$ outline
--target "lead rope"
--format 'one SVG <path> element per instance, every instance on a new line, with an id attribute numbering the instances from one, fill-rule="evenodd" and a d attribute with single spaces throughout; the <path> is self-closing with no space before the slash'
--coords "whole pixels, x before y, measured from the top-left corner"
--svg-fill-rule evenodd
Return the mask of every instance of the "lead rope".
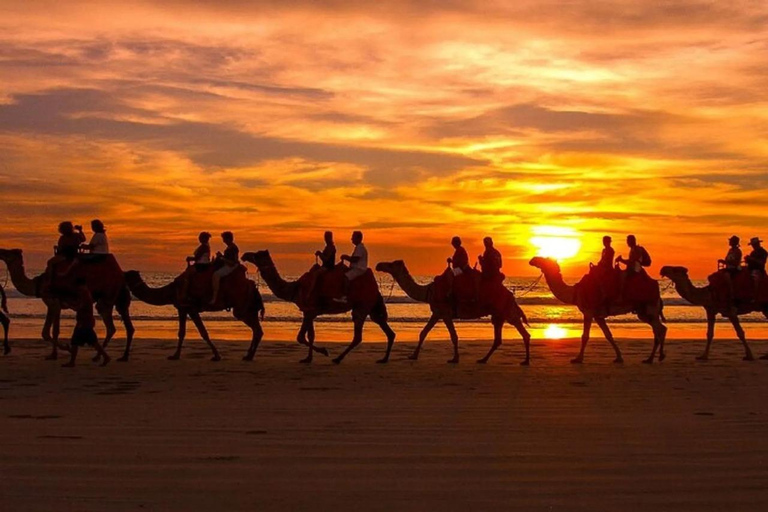
<path id="1" fill-rule="evenodd" d="M 395 281 L 393 277 L 392 280 L 390 287 L 390 290 L 388 296 L 385 300 L 385 304 L 389 302 L 392 297 L 394 289 L 395 283 Z"/>
<path id="2" fill-rule="evenodd" d="M 514 286 L 511 293 L 517 297 L 522 297 L 526 295 L 530 292 L 538 285 L 544 275 L 543 272 L 533 281 L 533 283 L 525 288 L 523 292 L 518 295 L 517 294 L 517 290 Z"/>
<path id="3" fill-rule="evenodd" d="M 660 295 L 662 295 L 667 291 L 674 285 L 674 281 L 670 280 L 669 279 L 669 283 L 665 286 L 665 288 L 661 290 Z"/>

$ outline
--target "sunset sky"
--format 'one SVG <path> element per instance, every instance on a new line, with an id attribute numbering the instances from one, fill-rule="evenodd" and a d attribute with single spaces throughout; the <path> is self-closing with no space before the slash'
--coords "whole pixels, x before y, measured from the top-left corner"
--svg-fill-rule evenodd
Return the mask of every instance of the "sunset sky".
<path id="1" fill-rule="evenodd" d="M 451 252 L 450 237 L 460 234 L 474 259 L 485 235 L 493 236 L 505 258 L 506 274 L 537 276 L 526 261 L 538 251 L 532 241 L 557 237 L 581 250 L 565 263 L 568 273 L 578 273 L 598 256 L 602 234 L 613 234 L 617 253 L 627 254 L 623 236 L 633 232 L 654 257 L 653 275 L 664 264 L 684 264 L 703 277 L 726 252 L 729 235 L 768 237 L 768 2 L 655 2 L 627 1 L 508 2 L 164 1 L 162 7 L 139 1 L 61 2 L 0 0 L 0 247 L 21 247 L 39 269 L 55 244 L 57 222 L 67 219 L 86 225 L 95 216 L 106 222 L 113 250 L 125 268 L 177 270 L 195 246 L 197 231 L 233 230 L 241 250 L 271 249 L 279 266 L 294 273 L 310 266 L 325 229 L 334 229 L 340 249 L 348 251 L 350 230 L 363 229 L 372 262 L 402 257 L 418 274 L 440 272 Z"/>

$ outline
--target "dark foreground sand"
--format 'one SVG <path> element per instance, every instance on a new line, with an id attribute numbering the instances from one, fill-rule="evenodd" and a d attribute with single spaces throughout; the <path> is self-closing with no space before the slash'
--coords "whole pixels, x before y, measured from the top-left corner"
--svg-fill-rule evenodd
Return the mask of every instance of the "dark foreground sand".
<path id="1" fill-rule="evenodd" d="M 650 347 L 647 341 L 622 342 L 627 363 L 615 367 L 603 341 L 594 340 L 584 366 L 569 365 L 575 342 L 535 343 L 533 367 L 519 368 L 520 343 L 508 342 L 486 367 L 473 362 L 485 352 L 487 344 L 463 344 L 461 365 L 448 366 L 449 345 L 439 342 L 428 344 L 419 362 L 404 360 L 413 344 L 398 344 L 390 365 L 375 365 L 384 347 L 380 344 L 365 344 L 338 367 L 321 357 L 311 367 L 297 364 L 304 350 L 289 343 L 264 343 L 252 364 L 239 361 L 245 345 L 220 343 L 225 360 L 214 364 L 196 339 L 188 342 L 183 361 L 165 361 L 173 346 L 168 342 L 137 340 L 133 362 L 95 368 L 86 350 L 74 371 L 41 359 L 47 349 L 39 342 L 16 342 L 13 355 L 0 359 L 0 502 L 3 510 L 399 510 L 765 510 L 768 506 L 768 362 L 742 363 L 740 346 L 734 341 L 716 342 L 711 363 L 693 362 L 701 342 L 670 341 L 668 361 L 650 367 L 639 363 Z M 767 342 L 753 342 L 757 355 L 768 349 Z M 326 344 L 336 354 L 342 345 Z M 111 352 L 119 354 L 120 340 Z"/>

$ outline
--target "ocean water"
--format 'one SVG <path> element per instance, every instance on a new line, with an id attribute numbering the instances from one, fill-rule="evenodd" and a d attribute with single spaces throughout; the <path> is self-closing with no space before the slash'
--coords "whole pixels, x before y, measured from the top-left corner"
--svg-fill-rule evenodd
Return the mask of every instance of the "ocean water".
<path id="1" fill-rule="evenodd" d="M 530 276 L 507 278 L 505 285 L 516 293 L 518 302 L 525 312 L 531 325 L 530 331 L 534 337 L 556 340 L 581 337 L 582 318 L 576 307 L 562 304 L 553 297 L 545 282 Z M 381 291 L 387 302 L 391 325 L 400 340 L 415 341 L 429 316 L 429 306 L 411 300 L 387 274 L 377 273 Z M 699 339 L 705 337 L 706 327 L 703 309 L 689 304 L 680 298 L 668 281 L 662 280 L 661 285 L 670 339 Z M 12 325 L 12 338 L 39 338 L 45 315 L 45 308 L 41 300 L 20 295 L 7 280 L 4 268 L 0 273 L 0 284 L 5 284 Z M 266 340 L 294 340 L 302 317 L 295 305 L 277 300 L 250 267 L 248 276 L 257 282 L 265 302 L 266 316 L 264 326 Z M 179 327 L 175 309 L 170 306 L 158 307 L 134 300 L 131 307 L 137 339 L 148 338 L 174 339 Z M 250 339 L 250 330 L 226 312 L 203 314 L 208 330 L 215 340 L 245 341 Z M 318 341 L 348 341 L 351 337 L 351 318 L 349 314 L 319 317 L 316 331 Z M 631 315 L 610 318 L 609 324 L 616 338 L 653 338 L 650 328 Z M 462 340 L 492 340 L 492 328 L 486 320 L 459 321 L 456 326 Z M 768 322 L 763 315 L 757 313 L 741 317 L 749 338 L 768 339 Z M 150 286 L 160 286 L 172 280 L 176 274 L 150 271 L 142 275 Z M 383 341 L 384 336 L 375 324 L 368 322 L 365 333 L 366 340 Z M 729 322 L 720 319 L 716 334 L 723 338 L 734 338 Z M 67 337 L 73 325 L 73 312 L 65 311 L 62 320 L 62 334 Z M 430 340 L 449 340 L 445 326 L 437 325 L 430 335 Z M 519 336 L 513 327 L 506 326 L 504 336 L 506 340 L 518 340 Z M 188 325 L 188 339 L 197 338 L 191 321 Z M 431 282 L 432 276 L 422 276 L 415 279 L 424 284 Z M 116 339 L 125 338 L 121 325 L 116 319 L 118 330 Z M 603 334 L 593 325 L 592 335 L 598 339 Z M 103 334 L 103 326 L 98 321 L 97 332 Z M 702 287 L 706 282 L 697 282 Z"/>

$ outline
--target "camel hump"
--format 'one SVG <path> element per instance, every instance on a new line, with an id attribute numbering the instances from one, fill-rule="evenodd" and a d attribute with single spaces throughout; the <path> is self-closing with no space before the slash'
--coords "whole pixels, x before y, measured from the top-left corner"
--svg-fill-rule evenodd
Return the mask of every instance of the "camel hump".
<path id="1" fill-rule="evenodd" d="M 712 293 L 714 299 L 718 305 L 725 308 L 730 307 L 732 301 L 738 302 L 752 302 L 755 298 L 755 281 L 749 269 L 745 267 L 732 274 L 726 269 L 720 270 L 708 276 L 708 279 Z M 757 301 L 763 303 L 768 302 L 768 281 L 765 277 L 761 277 L 758 287 Z"/>

